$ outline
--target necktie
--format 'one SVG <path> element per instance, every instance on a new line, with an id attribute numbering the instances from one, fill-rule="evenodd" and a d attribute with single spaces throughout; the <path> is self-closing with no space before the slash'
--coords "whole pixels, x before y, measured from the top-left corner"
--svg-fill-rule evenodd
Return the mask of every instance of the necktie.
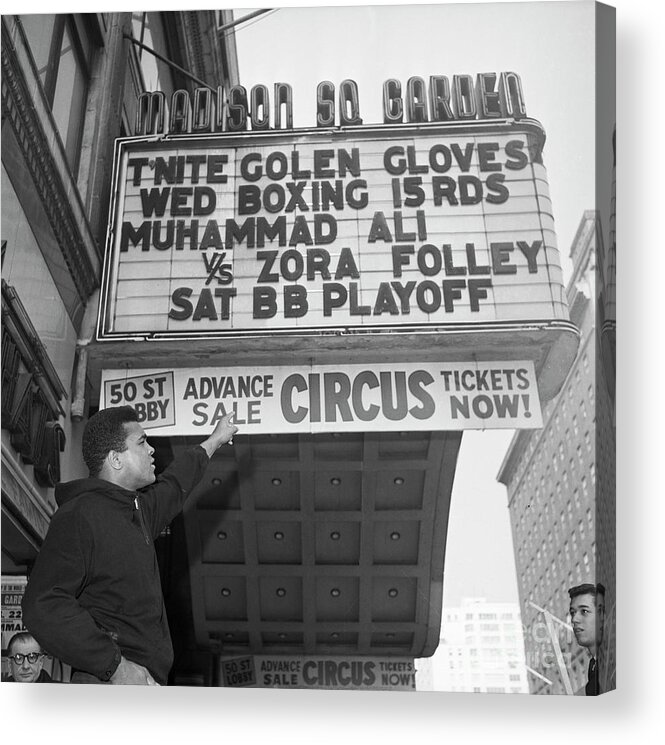
<path id="1" fill-rule="evenodd" d="M 589 662 L 588 671 L 588 679 L 585 690 L 587 696 L 594 696 L 599 695 L 600 690 L 599 685 L 599 672 L 595 658 L 591 658 Z"/>

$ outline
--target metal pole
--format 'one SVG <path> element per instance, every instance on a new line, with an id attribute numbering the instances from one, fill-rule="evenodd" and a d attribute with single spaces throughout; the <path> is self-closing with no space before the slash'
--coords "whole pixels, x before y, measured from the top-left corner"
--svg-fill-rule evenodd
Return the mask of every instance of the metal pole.
<path id="1" fill-rule="evenodd" d="M 558 636 L 555 632 L 553 621 L 555 621 L 565 628 L 572 630 L 571 626 L 558 618 L 546 609 L 541 607 L 528 600 L 528 604 L 538 611 L 543 614 L 554 650 L 557 663 L 564 687 L 568 695 L 573 695 L 574 693 L 568 672 L 560 646 Z"/>
<path id="2" fill-rule="evenodd" d="M 200 85 L 215 92 L 215 88 L 198 78 L 188 71 L 157 52 L 145 44 L 137 40 L 125 32 L 124 37 L 130 41 L 130 42 L 151 54 L 169 66 L 177 70 L 181 73 Z"/>
<path id="3" fill-rule="evenodd" d="M 249 14 L 241 18 L 217 28 L 217 33 L 221 33 L 227 30 L 253 18 L 269 12 L 275 9 L 262 9 Z"/>
<path id="4" fill-rule="evenodd" d="M 567 695 L 572 695 L 574 694 L 568 673 L 560 646 L 558 635 L 556 634 L 552 620 L 554 618 L 551 613 L 545 611 L 544 615 L 554 650 L 559 670 Z"/>
<path id="5" fill-rule="evenodd" d="M 544 614 L 549 614 L 553 620 L 560 624 L 564 628 L 572 632 L 572 626 L 564 621 L 560 619 L 552 614 L 547 610 L 541 607 L 529 600 L 528 604 L 536 610 Z"/>
<path id="6" fill-rule="evenodd" d="M 528 666 L 526 666 L 526 670 L 531 674 L 536 677 L 540 679 L 550 686 L 553 685 L 552 681 L 550 680 L 545 676 Z"/>

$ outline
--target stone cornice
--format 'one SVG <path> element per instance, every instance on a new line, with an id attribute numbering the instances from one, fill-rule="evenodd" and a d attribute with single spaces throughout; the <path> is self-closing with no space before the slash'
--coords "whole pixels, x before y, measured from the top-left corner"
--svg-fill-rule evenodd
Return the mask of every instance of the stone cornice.
<path id="1" fill-rule="evenodd" d="M 37 491 L 21 468 L 13 455 L 3 441 L 2 446 L 2 486 L 3 500 L 12 506 L 14 514 L 21 516 L 21 521 L 29 526 L 37 537 L 43 541 L 46 534 L 50 520 L 54 510 Z"/>

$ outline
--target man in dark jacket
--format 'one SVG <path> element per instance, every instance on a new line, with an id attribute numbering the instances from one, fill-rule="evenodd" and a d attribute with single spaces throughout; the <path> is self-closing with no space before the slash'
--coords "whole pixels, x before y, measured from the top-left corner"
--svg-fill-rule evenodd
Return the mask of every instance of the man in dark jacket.
<path id="1" fill-rule="evenodd" d="M 150 685 L 165 684 L 174 658 L 153 542 L 182 508 L 191 491 L 201 479 L 211 456 L 221 445 L 230 442 L 237 429 L 230 421 L 231 415 L 223 416 L 208 439 L 184 452 L 155 480 L 153 450 L 133 408 L 126 406 L 101 410 L 87 421 L 81 449 L 91 477 L 57 485 L 55 497 L 59 507 L 53 517 L 43 545 L 31 572 L 22 605 L 24 623 L 41 645 L 73 668 L 72 682 Z"/>
<path id="2" fill-rule="evenodd" d="M 579 690 L 576 695 L 595 696 L 601 694 L 600 677 L 600 670 L 598 662 L 599 650 L 603 637 L 605 614 L 605 587 L 601 583 L 596 584 L 586 583 L 569 589 L 570 605 L 569 612 L 574 635 L 579 645 L 587 649 L 590 656 L 587 675 L 587 682 L 583 689 Z"/>

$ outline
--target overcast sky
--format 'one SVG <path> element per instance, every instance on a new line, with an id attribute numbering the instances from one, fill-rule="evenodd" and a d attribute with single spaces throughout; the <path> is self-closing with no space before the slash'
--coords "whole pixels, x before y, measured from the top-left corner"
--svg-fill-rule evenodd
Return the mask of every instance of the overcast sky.
<path id="1" fill-rule="evenodd" d="M 261 82 L 271 90 L 275 82 L 289 82 L 293 88 L 295 127 L 316 127 L 316 87 L 321 80 L 339 83 L 349 77 L 358 83 L 361 116 L 365 125 L 382 123 L 382 83 L 389 78 L 401 79 L 404 89 L 410 76 L 470 74 L 511 71 L 521 76 L 528 116 L 541 122 L 547 135 L 543 158 L 547 169 L 562 266 L 567 277 L 570 266 L 568 251 L 584 211 L 594 207 L 594 129 L 593 2 L 478 3 L 341 7 L 283 8 L 236 27 L 240 82 L 248 89 Z M 456 606 L 463 597 L 478 596 L 497 601 L 518 601 L 506 491 L 495 479 L 512 434 L 504 431 L 464 432 L 453 491 L 444 578 L 444 605 Z M 236 19 L 251 13 L 255 7 L 236 10 Z M 611 122 L 604 133 L 610 150 Z"/>

